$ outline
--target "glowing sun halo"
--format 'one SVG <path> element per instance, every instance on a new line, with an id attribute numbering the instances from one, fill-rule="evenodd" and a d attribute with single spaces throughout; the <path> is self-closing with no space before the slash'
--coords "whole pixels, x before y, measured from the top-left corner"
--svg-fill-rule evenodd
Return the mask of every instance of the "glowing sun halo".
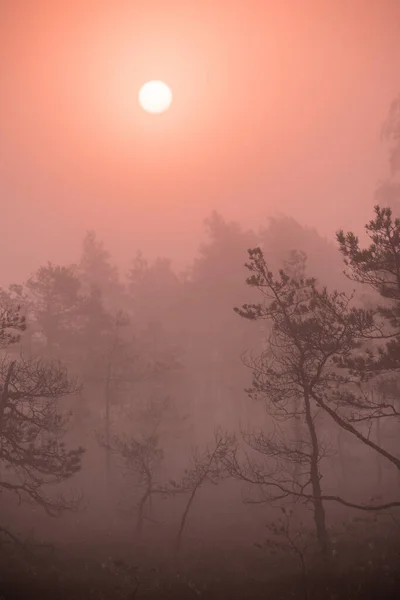
<path id="1" fill-rule="evenodd" d="M 139 94 L 139 102 L 142 108 L 147 112 L 154 114 L 160 114 L 166 111 L 170 107 L 172 100 L 172 91 L 164 82 L 157 80 L 146 82 L 140 89 Z"/>

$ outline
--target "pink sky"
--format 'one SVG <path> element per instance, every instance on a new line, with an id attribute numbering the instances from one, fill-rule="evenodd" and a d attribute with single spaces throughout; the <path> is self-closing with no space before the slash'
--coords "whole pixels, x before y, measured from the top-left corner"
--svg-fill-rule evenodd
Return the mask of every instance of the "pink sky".
<path id="1" fill-rule="evenodd" d="M 2 210 L 0 282 L 21 279 L 45 261 L 70 261 L 76 259 L 85 229 L 95 228 L 123 267 L 139 247 L 150 256 L 171 256 L 180 268 L 192 259 L 202 235 L 202 221 L 214 208 L 247 226 L 258 226 L 271 214 L 286 213 L 330 236 L 340 226 L 359 229 L 370 218 L 376 181 L 387 174 L 386 150 L 379 141 L 380 127 L 393 97 L 400 91 L 400 3 L 396 0 L 248 0 L 112 1 L 4 0 L 0 5 L 0 187 Z M 161 116 L 150 116 L 139 109 L 136 95 L 141 84 L 150 79 L 164 79 L 174 91 L 172 110 Z"/>

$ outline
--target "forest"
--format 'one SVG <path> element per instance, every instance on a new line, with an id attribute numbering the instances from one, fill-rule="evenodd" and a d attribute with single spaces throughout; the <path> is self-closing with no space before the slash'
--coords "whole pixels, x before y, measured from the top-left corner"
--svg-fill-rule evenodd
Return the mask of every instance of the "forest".
<path id="1" fill-rule="evenodd" d="M 400 401 L 400 99 L 394 102 L 384 129 L 390 153 L 391 178 L 381 184 L 362 236 L 346 230 L 337 231 L 335 244 L 289 217 L 271 218 L 268 226 L 250 231 L 214 212 L 205 221 L 207 240 L 185 272 L 175 272 L 167 257 L 149 261 L 140 252 L 133 254 L 129 272 L 121 274 L 95 231 L 88 231 L 82 243 L 79 262 L 60 265 L 49 261 L 23 282 L 16 282 L 0 292 L 0 409 L 1 598 L 113 599 L 154 598 L 300 598 L 304 600 L 398 597 L 400 532 Z"/>

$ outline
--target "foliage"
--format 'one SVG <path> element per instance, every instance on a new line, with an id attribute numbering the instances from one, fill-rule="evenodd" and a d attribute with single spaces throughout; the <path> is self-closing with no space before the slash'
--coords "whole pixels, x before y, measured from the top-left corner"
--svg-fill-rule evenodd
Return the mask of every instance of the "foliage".
<path id="1" fill-rule="evenodd" d="M 348 269 L 347 273 L 348 277 L 360 283 L 371 287 L 381 298 L 377 308 L 378 314 L 381 318 L 381 327 L 371 338 L 387 340 L 385 347 L 379 346 L 375 352 L 370 348 L 354 367 L 372 373 L 384 370 L 394 370 L 399 368 L 400 328 L 400 219 L 393 217 L 391 208 L 381 208 L 375 205 L 375 217 L 364 227 L 371 242 L 367 248 L 361 248 L 358 237 L 352 232 L 345 233 L 341 230 L 337 234 L 340 249 Z"/>
<path id="2" fill-rule="evenodd" d="M 15 308 L 4 303 L 0 308 L 0 349 L 4 349 L 13 344 L 17 343 L 20 338 L 20 333 L 26 330 L 26 318 L 20 314 L 19 306 Z"/>

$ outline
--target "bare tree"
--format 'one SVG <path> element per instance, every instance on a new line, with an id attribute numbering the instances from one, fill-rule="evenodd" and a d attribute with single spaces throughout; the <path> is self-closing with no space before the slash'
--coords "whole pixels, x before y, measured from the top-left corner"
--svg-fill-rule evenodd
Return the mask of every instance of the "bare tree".
<path id="1" fill-rule="evenodd" d="M 168 488 L 159 484 L 157 479 L 164 456 L 162 449 L 158 446 L 158 440 L 156 435 L 148 436 L 140 440 L 125 436 L 112 435 L 108 444 L 103 437 L 98 436 L 99 442 L 111 452 L 122 459 L 122 465 L 126 473 L 134 480 L 130 482 L 138 491 L 137 501 L 130 505 L 126 512 L 130 516 L 134 510 L 136 513 L 136 526 L 135 530 L 137 542 L 141 540 L 144 522 L 148 517 L 146 513 L 147 509 L 151 507 L 151 500 L 154 495 L 160 495 L 164 496 L 168 495 Z"/>
<path id="2" fill-rule="evenodd" d="M 295 557 L 300 565 L 303 585 L 304 600 L 308 600 L 310 596 L 309 592 L 308 571 L 306 559 L 306 554 L 309 547 L 311 545 L 309 532 L 305 529 L 302 523 L 294 525 L 293 522 L 295 514 L 293 509 L 281 508 L 283 516 L 266 525 L 271 536 L 266 539 L 263 543 L 254 544 L 261 549 L 265 549 L 275 553 L 280 550 Z"/>
<path id="3" fill-rule="evenodd" d="M 184 531 L 190 511 L 193 505 L 196 496 L 201 487 L 208 483 L 216 485 L 224 478 L 229 476 L 226 466 L 226 460 L 235 443 L 234 437 L 223 433 L 219 430 L 216 430 L 212 447 L 208 446 L 201 452 L 197 449 L 194 450 L 192 456 L 192 465 L 186 470 L 182 479 L 178 484 L 172 480 L 170 484 L 175 493 L 182 492 L 189 494 L 187 502 L 181 518 L 176 541 L 175 549 L 177 554 L 180 550 Z"/>

